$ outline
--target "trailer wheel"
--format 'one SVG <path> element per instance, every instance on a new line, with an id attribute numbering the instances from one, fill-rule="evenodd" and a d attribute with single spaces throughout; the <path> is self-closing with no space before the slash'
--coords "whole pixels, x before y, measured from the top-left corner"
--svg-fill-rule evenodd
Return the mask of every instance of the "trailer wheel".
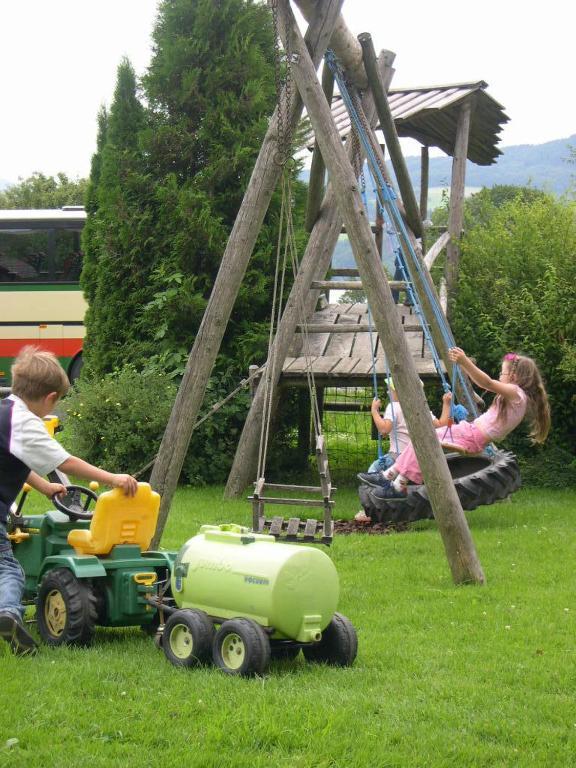
<path id="1" fill-rule="evenodd" d="M 95 596 L 90 586 L 76 578 L 69 570 L 63 568 L 52 570 L 45 575 L 41 583 L 37 600 L 37 620 L 39 633 L 46 644 L 53 646 L 68 645 L 88 646 L 92 641 L 97 614 Z"/>
<path id="2" fill-rule="evenodd" d="M 282 642 L 272 643 L 271 644 L 271 659 L 279 661 L 288 660 L 295 660 L 299 654 L 301 649 L 300 646 L 289 643 Z"/>
<path id="3" fill-rule="evenodd" d="M 213 658 L 215 665 L 228 674 L 235 675 L 250 676 L 262 674 L 269 664 L 271 653 L 269 639 L 261 626 L 250 619 L 239 618 L 223 622 L 213 640 Z"/>
<path id="4" fill-rule="evenodd" d="M 303 651 L 305 657 L 309 662 L 324 663 L 335 666 L 351 666 L 356 657 L 358 644 L 356 632 L 351 622 L 343 615 L 335 613 L 331 621 L 322 634 L 321 640 L 317 643 L 304 646 Z"/>
<path id="5" fill-rule="evenodd" d="M 211 644 L 214 631 L 213 625 L 207 614 L 201 611 L 186 609 L 174 611 L 167 620 L 162 633 L 162 648 L 167 659 L 175 666 L 190 667 L 206 663 L 210 659 Z"/>

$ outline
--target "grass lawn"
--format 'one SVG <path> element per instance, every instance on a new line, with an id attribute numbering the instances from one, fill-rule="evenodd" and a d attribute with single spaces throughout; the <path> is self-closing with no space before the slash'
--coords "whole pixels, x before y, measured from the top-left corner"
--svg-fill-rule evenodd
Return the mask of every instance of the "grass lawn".
<path id="1" fill-rule="evenodd" d="M 571 766 L 576 753 L 575 664 L 574 533 L 576 493 L 522 490 L 510 501 L 467 513 L 488 584 L 484 587 L 453 587 L 435 523 L 420 523 L 409 532 L 382 536 L 355 535 L 337 537 L 330 551 L 341 577 L 341 611 L 353 621 L 359 636 L 359 655 L 353 668 L 339 669 L 308 665 L 300 655 L 296 662 L 273 662 L 266 678 L 250 680 L 229 678 L 211 668 L 192 671 L 175 669 L 139 630 L 98 630 L 92 649 L 42 649 L 36 658 L 18 659 L 0 646 L 0 704 L 4 713 L 0 727 L 0 766 L 52 767 L 146 766 L 333 768 L 405 766 Z M 222 501 L 222 488 L 182 489 L 177 493 L 163 545 L 177 549 L 204 522 L 250 522 L 249 503 Z M 337 517 L 351 517 L 358 507 L 355 490 L 337 491 Z"/>

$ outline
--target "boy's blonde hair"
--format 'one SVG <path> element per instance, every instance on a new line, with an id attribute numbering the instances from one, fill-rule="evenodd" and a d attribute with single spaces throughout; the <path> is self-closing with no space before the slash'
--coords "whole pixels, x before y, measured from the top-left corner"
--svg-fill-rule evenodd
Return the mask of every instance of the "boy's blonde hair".
<path id="1" fill-rule="evenodd" d="M 60 398 L 68 391 L 70 384 L 67 376 L 55 355 L 36 346 L 26 346 L 21 349 L 11 369 L 12 381 L 12 393 L 25 400 L 38 400 L 53 392 L 57 392 Z"/>

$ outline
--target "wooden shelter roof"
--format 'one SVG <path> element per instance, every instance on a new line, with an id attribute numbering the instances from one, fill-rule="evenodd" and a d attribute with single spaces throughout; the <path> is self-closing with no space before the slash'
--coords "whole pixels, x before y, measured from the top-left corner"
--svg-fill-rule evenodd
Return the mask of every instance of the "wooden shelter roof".
<path id="1" fill-rule="evenodd" d="M 306 375 L 307 367 L 311 366 L 317 386 L 372 386 L 372 369 L 373 365 L 372 344 L 375 350 L 376 372 L 379 377 L 386 375 L 387 369 L 384 351 L 375 327 L 370 334 L 369 329 L 356 332 L 320 332 L 296 333 L 283 367 L 281 383 L 287 385 L 307 385 Z M 416 315 L 403 305 L 396 305 L 404 327 L 412 329 L 418 326 L 420 330 L 406 330 L 406 339 L 418 373 L 424 379 L 438 376 L 431 353 L 423 342 L 423 333 Z M 369 325 L 367 303 L 330 304 L 314 313 L 308 320 L 308 328 L 318 324 L 351 327 Z"/>
<path id="2" fill-rule="evenodd" d="M 472 111 L 467 159 L 478 165 L 489 165 L 495 162 L 501 153 L 497 146 L 503 126 L 509 119 L 502 106 L 486 92 L 487 84 L 484 80 L 469 83 L 413 88 L 389 88 L 388 98 L 398 135 L 415 139 L 425 146 L 435 146 L 452 157 L 455 142 L 459 110 L 464 99 L 473 96 L 475 106 Z M 345 139 L 350 129 L 350 119 L 340 94 L 336 94 L 332 101 L 332 114 L 341 137 Z M 311 147 L 313 140 L 313 130 L 306 135 L 306 144 Z"/>

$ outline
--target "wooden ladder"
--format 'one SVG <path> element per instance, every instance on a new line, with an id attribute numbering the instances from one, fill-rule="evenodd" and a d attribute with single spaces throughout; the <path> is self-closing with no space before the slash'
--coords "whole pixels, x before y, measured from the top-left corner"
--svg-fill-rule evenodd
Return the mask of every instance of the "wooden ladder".
<path id="1" fill-rule="evenodd" d="M 254 483 L 255 489 L 253 494 L 247 498 L 252 501 L 253 519 L 253 531 L 261 533 L 268 533 L 277 539 L 292 542 L 321 543 L 329 546 L 333 538 L 333 522 L 332 509 L 334 505 L 332 494 L 337 489 L 332 486 L 324 437 L 321 435 L 316 438 L 316 457 L 320 480 L 320 486 L 306 486 L 266 483 L 265 478 L 261 477 Z M 322 507 L 324 511 L 323 519 L 309 518 L 304 521 L 297 517 L 284 518 L 283 516 L 274 516 L 270 519 L 266 519 L 265 504 L 271 504 L 312 507 Z M 301 498 L 266 496 L 265 491 L 283 491 L 321 494 L 321 498 Z"/>

